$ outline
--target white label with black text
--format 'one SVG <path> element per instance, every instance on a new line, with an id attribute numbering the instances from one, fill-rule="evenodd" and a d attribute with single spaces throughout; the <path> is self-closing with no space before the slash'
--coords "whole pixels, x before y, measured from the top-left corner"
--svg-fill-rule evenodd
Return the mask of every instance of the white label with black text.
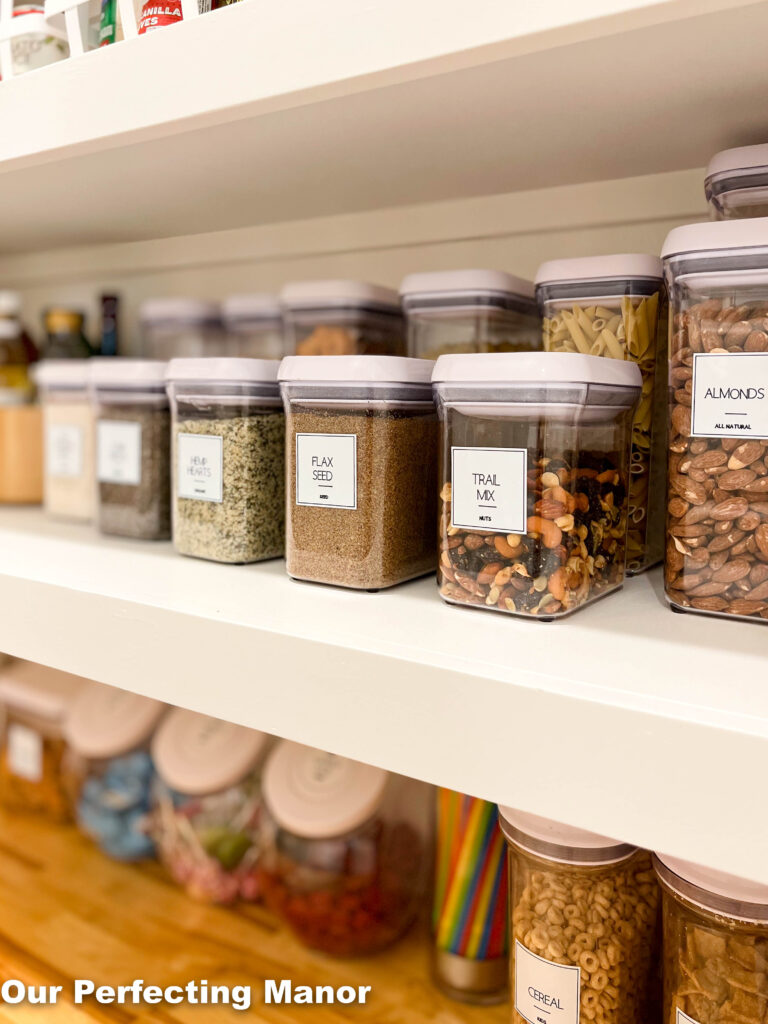
<path id="1" fill-rule="evenodd" d="M 699 1022 L 694 1019 L 686 1014 L 679 1008 L 676 1011 L 676 1024 L 699 1024 Z"/>
<path id="2" fill-rule="evenodd" d="M 530 1024 L 579 1024 L 580 1008 L 580 967 L 556 964 L 535 955 L 516 939 L 515 946 L 514 990 L 515 1010 Z"/>
<path id="3" fill-rule="evenodd" d="M 141 481 L 141 424 L 133 421 L 99 420 L 97 432 L 97 477 L 99 482 L 132 485 L 138 485 Z"/>
<path id="4" fill-rule="evenodd" d="M 177 493 L 179 497 L 221 503 L 223 499 L 223 440 L 222 436 L 179 433 L 177 437 Z"/>
<path id="5" fill-rule="evenodd" d="M 508 533 L 526 533 L 527 475 L 527 454 L 526 449 L 451 447 L 452 527 Z"/>
<path id="6" fill-rule="evenodd" d="M 81 427 L 71 424 L 49 424 L 46 432 L 45 451 L 46 475 L 55 478 L 76 478 L 82 475 L 83 469 L 84 432 Z"/>
<path id="7" fill-rule="evenodd" d="M 353 434 L 327 434 L 301 433 L 296 435 L 296 505 L 355 510 L 357 507 L 357 436 Z"/>
<path id="8" fill-rule="evenodd" d="M 9 726 L 7 736 L 8 764 L 11 772 L 15 775 L 33 782 L 41 782 L 43 771 L 43 742 L 40 734 L 25 726 L 13 723 Z"/>
<path id="9" fill-rule="evenodd" d="M 695 353 L 693 364 L 691 425 L 691 437 L 733 437 L 768 438 L 768 352 L 751 353 Z"/>

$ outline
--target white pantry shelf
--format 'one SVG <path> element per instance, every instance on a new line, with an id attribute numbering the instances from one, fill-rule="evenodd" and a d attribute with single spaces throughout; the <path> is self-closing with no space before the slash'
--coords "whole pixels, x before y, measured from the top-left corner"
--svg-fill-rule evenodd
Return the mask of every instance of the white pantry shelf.
<path id="1" fill-rule="evenodd" d="M 3 510 L 0 521 L 0 650 L 408 774 L 768 882 L 768 834 L 759 798 L 768 763 L 768 628 L 673 613 L 664 605 L 658 571 L 628 582 L 624 591 L 557 623 L 545 624 L 444 606 L 430 578 L 375 595 L 291 582 L 280 561 L 248 567 L 228 567 L 176 556 L 169 545 L 103 539 L 88 527 L 51 524 L 36 510 Z"/>

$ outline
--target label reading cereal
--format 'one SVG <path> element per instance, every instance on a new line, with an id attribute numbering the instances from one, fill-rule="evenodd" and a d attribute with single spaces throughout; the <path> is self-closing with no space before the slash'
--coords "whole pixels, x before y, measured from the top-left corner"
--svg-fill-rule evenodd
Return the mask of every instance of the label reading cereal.
<path id="1" fill-rule="evenodd" d="M 219 503 L 223 502 L 223 437 L 215 435 L 200 435 L 180 432 L 177 436 L 177 497 Z"/>
<path id="2" fill-rule="evenodd" d="M 556 964 L 535 955 L 516 939 L 515 946 L 514 990 L 515 1008 L 518 1014 L 531 1024 L 579 1024 L 580 998 L 580 967 Z"/>
<path id="3" fill-rule="evenodd" d="M 507 533 L 526 533 L 527 479 L 527 454 L 526 449 L 451 447 L 452 527 Z"/>
<path id="4" fill-rule="evenodd" d="M 33 730 L 15 723 L 10 725 L 7 735 L 7 756 L 9 769 L 14 775 L 32 782 L 40 782 L 43 774 L 43 745 L 41 736 Z"/>
<path id="5" fill-rule="evenodd" d="M 296 505 L 356 510 L 357 506 L 357 435 L 351 434 L 296 433 Z"/>
<path id="6" fill-rule="evenodd" d="M 694 353 L 693 368 L 691 422 L 691 437 L 750 437 L 764 439 L 768 438 L 768 352 L 746 352 L 742 353 Z"/>

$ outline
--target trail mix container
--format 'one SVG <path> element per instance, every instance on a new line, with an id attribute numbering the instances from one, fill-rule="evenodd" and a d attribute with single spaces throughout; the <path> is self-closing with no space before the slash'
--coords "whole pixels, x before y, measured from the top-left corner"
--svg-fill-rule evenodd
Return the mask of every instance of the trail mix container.
<path id="1" fill-rule="evenodd" d="M 155 736 L 151 750 L 159 778 L 156 785 L 152 821 L 152 833 L 159 856 L 175 881 L 194 898 L 204 902 L 225 903 L 258 898 L 257 868 L 261 850 L 262 807 L 260 775 L 269 740 L 264 733 L 178 708 L 168 714 Z"/>
<path id="2" fill-rule="evenodd" d="M 436 501 L 437 419 L 429 382 L 431 363 L 400 357 L 356 356 L 352 357 L 287 357 L 280 366 L 280 381 L 287 419 L 287 509 L 286 552 L 288 573 L 294 578 L 370 590 L 385 588 L 432 571 L 435 557 L 434 512 Z"/>
<path id="3" fill-rule="evenodd" d="M 490 270 L 461 270 L 407 275 L 399 288 L 406 317 L 409 355 L 434 360 L 440 355 L 450 353 L 523 351 L 536 350 L 541 347 L 540 324 L 533 283 L 500 271 Z"/>
<path id="4" fill-rule="evenodd" d="M 666 594 L 674 608 L 767 621 L 768 609 L 768 218 L 692 225 L 673 230 L 666 239 L 663 252 L 671 302 L 668 503 L 666 559 Z"/>
<path id="5" fill-rule="evenodd" d="M 122 861 L 136 861 L 154 855 L 154 846 L 147 829 L 154 773 L 149 747 L 152 736 L 166 709 L 161 702 L 122 690 L 93 683 L 83 688 L 71 708 L 64 725 L 69 748 L 66 759 L 66 777 L 71 793 L 78 825 L 107 855 Z"/>
<path id="6" fill-rule="evenodd" d="M 141 305 L 139 316 L 143 339 L 143 353 L 146 358 L 167 361 L 176 357 L 189 358 L 221 355 L 224 338 L 220 307 L 217 303 L 193 298 L 166 298 L 148 300 Z"/>
<path id="7" fill-rule="evenodd" d="M 264 899 L 306 946 L 335 956 L 348 957 L 372 954 L 395 941 L 413 921 L 423 899 L 428 855 L 422 826 L 428 813 L 423 801 L 427 791 L 417 783 L 376 768 L 284 740 L 273 750 L 264 773 L 264 792 L 269 838 L 263 861 Z"/>
<path id="8" fill-rule="evenodd" d="M 284 286 L 280 296 L 285 318 L 287 351 L 300 355 L 351 355 L 355 354 L 406 355 L 405 329 L 398 293 L 382 286 L 347 280 L 325 280 L 293 283 Z"/>
<path id="9" fill-rule="evenodd" d="M 173 360 L 168 367 L 169 392 L 173 408 L 173 535 L 175 548 L 182 554 L 230 563 L 248 563 L 282 556 L 285 548 L 285 422 L 277 381 L 277 360 L 233 359 Z"/>
<path id="10" fill-rule="evenodd" d="M 44 506 L 47 513 L 53 516 L 90 522 L 94 517 L 96 497 L 95 480 L 95 435 L 94 410 L 88 394 L 89 360 L 68 359 L 64 360 L 48 360 L 39 364 L 36 376 L 43 413 L 44 457 Z"/>
<path id="11" fill-rule="evenodd" d="M 627 545 L 627 575 L 634 575 L 661 561 L 664 548 L 666 373 L 666 305 L 661 262 L 657 257 L 635 254 L 616 255 L 551 261 L 540 266 L 536 279 L 536 288 L 543 319 L 543 348 L 549 352 L 576 352 L 635 362 L 642 373 L 642 394 L 634 417 L 630 470 Z"/>
<path id="12" fill-rule="evenodd" d="M 705 194 L 716 219 L 741 219 L 768 216 L 768 144 L 726 150 L 718 153 L 711 159 L 706 172 L 705 185 Z"/>
<path id="13" fill-rule="evenodd" d="M 97 522 L 102 533 L 149 540 L 170 539 L 170 410 L 165 388 L 166 364 L 158 361 L 125 359 L 111 357 L 91 361 L 90 384 L 96 419 Z"/>
<path id="14" fill-rule="evenodd" d="M 270 294 L 255 293 L 231 296 L 222 303 L 222 314 L 227 337 L 227 356 L 269 359 L 280 359 L 286 354 L 283 333 L 282 311 L 278 297 Z"/>
<path id="15" fill-rule="evenodd" d="M 768 887 L 662 855 L 656 855 L 654 861 L 663 889 L 663 922 L 664 1020 L 673 1024 L 762 1024 L 768 1004 Z"/>
<path id="16" fill-rule="evenodd" d="M 644 1024 L 658 1018 L 660 979 L 658 970 L 659 890 L 649 853 L 607 838 L 506 807 L 499 807 L 500 823 L 508 842 L 511 948 L 510 973 L 514 1023 L 540 1024 L 541 1019 L 567 1024 L 588 1020 L 614 1024 Z"/>
<path id="17" fill-rule="evenodd" d="M 632 417 L 641 387 L 640 369 L 631 363 L 578 354 L 510 353 L 440 356 L 433 374 L 441 422 L 439 587 L 445 601 L 549 620 L 566 614 L 621 586 L 625 571 L 629 465 Z"/>

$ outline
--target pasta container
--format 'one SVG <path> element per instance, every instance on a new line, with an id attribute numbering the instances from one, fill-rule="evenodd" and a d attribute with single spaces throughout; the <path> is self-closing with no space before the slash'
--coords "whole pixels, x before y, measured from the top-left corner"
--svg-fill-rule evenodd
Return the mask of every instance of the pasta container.
<path id="1" fill-rule="evenodd" d="M 768 360 L 768 218 L 689 225 L 673 230 L 665 241 L 663 255 L 671 302 L 667 537 L 665 562 L 666 594 L 674 608 L 768 622 Z"/>
<path id="2" fill-rule="evenodd" d="M 190 358 L 225 355 L 224 347 L 225 339 L 220 307 L 217 303 L 191 298 L 148 299 L 140 308 L 139 315 L 143 341 L 143 355 L 148 359 L 167 361 L 173 358 Z"/>
<path id="3" fill-rule="evenodd" d="M 264 794 L 267 817 L 267 835 L 262 872 L 265 901 L 307 947 L 338 957 L 366 956 L 388 946 L 404 933 L 417 915 L 424 895 L 428 861 L 424 823 L 428 815 L 426 787 L 382 770 L 285 740 L 276 747 L 267 762 L 264 778 Z"/>
<path id="4" fill-rule="evenodd" d="M 705 182 L 705 193 L 715 218 L 728 220 L 761 217 L 768 215 L 768 144 L 726 150 L 715 155 L 708 165 Z"/>
<path id="5" fill-rule="evenodd" d="M 288 572 L 293 578 L 369 590 L 383 589 L 434 570 L 435 550 L 434 518 L 437 498 L 436 479 L 438 428 L 430 381 L 431 364 L 423 360 L 377 356 L 327 357 L 287 357 L 281 365 L 280 378 L 287 419 L 287 509 L 286 554 Z"/>
<path id="6" fill-rule="evenodd" d="M 543 348 L 550 352 L 576 352 L 635 362 L 642 373 L 642 393 L 634 419 L 630 468 L 627 546 L 627 575 L 636 575 L 662 560 L 664 547 L 666 372 L 666 327 L 667 307 L 660 260 L 653 256 L 628 254 L 559 260 L 543 264 L 536 275 L 536 288 L 543 319 Z"/>
<path id="7" fill-rule="evenodd" d="M 540 1024 L 542 1019 L 574 1024 L 587 1020 L 615 1024 L 641 1024 L 658 1019 L 661 983 L 659 971 L 660 893 L 649 853 L 614 840 L 506 807 L 499 807 L 500 823 L 508 844 L 511 945 L 510 982 L 514 1024 Z"/>
<path id="8" fill-rule="evenodd" d="M 285 540 L 285 421 L 277 381 L 278 361 L 272 360 L 227 358 L 196 360 L 172 360 L 168 370 L 168 387 L 173 409 L 173 537 L 176 550 L 183 554 L 228 563 L 247 563 L 283 556 Z"/>
<path id="9" fill-rule="evenodd" d="M 278 296 L 256 293 L 231 296 L 222 304 L 222 314 L 227 337 L 227 355 L 237 357 L 272 359 L 280 359 L 286 354 L 283 333 L 282 311 Z"/>
<path id="10" fill-rule="evenodd" d="M 284 287 L 280 295 L 285 321 L 287 352 L 299 355 L 352 355 L 357 354 L 406 355 L 405 330 L 398 293 L 382 286 L 347 280 L 324 280 L 292 283 Z"/>
<path id="11" fill-rule="evenodd" d="M 94 518 L 96 497 L 95 482 L 95 432 L 93 407 L 88 394 L 89 360 L 70 359 L 45 361 L 39 364 L 36 376 L 42 406 L 44 447 L 44 506 L 47 513 L 52 516 L 89 522 Z"/>
<path id="12" fill-rule="evenodd" d="M 177 708 L 169 713 L 154 736 L 151 751 L 158 776 L 154 792 L 151 832 L 159 856 L 174 880 L 196 900 L 211 903 L 231 903 L 239 900 L 254 901 L 259 894 L 257 871 L 262 848 L 262 827 L 261 768 L 268 749 L 268 737 L 260 732 Z"/>
<path id="13" fill-rule="evenodd" d="M 466 270 L 411 274 L 402 281 L 400 292 L 407 323 L 408 349 L 410 355 L 434 360 L 440 355 L 450 353 L 521 351 L 536 350 L 541 347 L 540 324 L 533 283 L 500 271 L 488 270 Z"/>
<path id="14" fill-rule="evenodd" d="M 441 356 L 435 365 L 433 377 L 441 422 L 439 587 L 443 599 L 450 603 L 549 620 L 563 616 L 622 586 L 625 568 L 630 446 L 633 413 L 641 391 L 641 372 L 635 364 L 580 354 L 501 353 Z"/>
<path id="15" fill-rule="evenodd" d="M 43 441 L 42 414 L 40 406 L 26 405 L 0 406 L 0 504 L 40 504 L 43 499 Z"/>

